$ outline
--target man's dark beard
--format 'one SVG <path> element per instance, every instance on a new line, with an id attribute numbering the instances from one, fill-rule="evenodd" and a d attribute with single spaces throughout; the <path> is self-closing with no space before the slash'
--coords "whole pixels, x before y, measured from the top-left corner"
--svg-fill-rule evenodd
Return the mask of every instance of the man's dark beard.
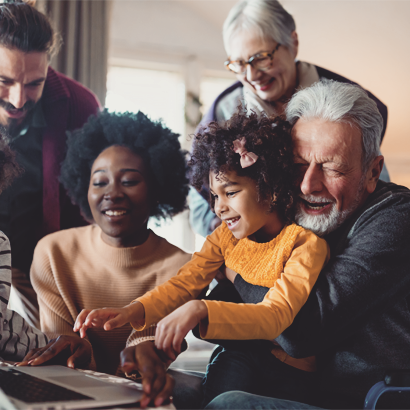
<path id="1" fill-rule="evenodd" d="M 7 132 L 12 138 L 18 135 L 21 130 L 26 126 L 26 124 L 30 122 L 35 108 L 38 103 L 31 100 L 28 100 L 21 109 L 18 109 L 18 111 L 26 111 L 26 114 L 21 122 L 18 122 L 21 120 L 10 118 L 8 119 L 7 124 L 0 124 L 5 128 Z M 17 110 L 14 105 L 1 99 L 0 100 L 0 107 L 7 111 L 12 110 Z"/>

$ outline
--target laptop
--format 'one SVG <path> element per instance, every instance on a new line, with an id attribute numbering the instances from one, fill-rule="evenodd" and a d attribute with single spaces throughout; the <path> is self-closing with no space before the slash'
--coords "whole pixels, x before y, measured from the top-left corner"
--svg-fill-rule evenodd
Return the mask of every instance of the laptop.
<path id="1" fill-rule="evenodd" d="M 142 388 L 136 384 L 128 385 L 108 382 L 91 375 L 62 366 L 16 367 L 4 363 L 0 363 L 0 388 L 14 407 L 20 410 L 60 410 L 98 408 L 138 402 L 142 396 Z M 0 402 L 0 408 L 4 407 Z M 4 408 L 10 408 L 5 404 Z"/>

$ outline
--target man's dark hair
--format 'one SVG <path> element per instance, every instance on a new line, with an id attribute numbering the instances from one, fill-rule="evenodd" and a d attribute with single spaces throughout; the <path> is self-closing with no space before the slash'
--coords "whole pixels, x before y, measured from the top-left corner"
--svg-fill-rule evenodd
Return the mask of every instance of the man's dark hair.
<path id="1" fill-rule="evenodd" d="M 151 207 L 151 216 L 162 218 L 171 217 L 186 209 L 186 199 L 188 192 L 188 180 L 186 176 L 185 154 L 181 149 L 178 136 L 160 122 L 150 120 L 143 112 L 133 113 L 110 113 L 105 110 L 96 116 L 91 116 L 85 125 L 80 129 L 68 134 L 68 151 L 62 167 L 60 180 L 67 190 L 73 202 L 79 205 L 84 215 L 88 220 L 93 220 L 87 197 L 91 174 L 92 165 L 101 152 L 112 146 L 124 146 L 142 158 L 151 176 L 154 203 Z"/>
<path id="2" fill-rule="evenodd" d="M 276 210 L 282 219 L 286 222 L 292 221 L 294 217 L 294 209 L 296 194 L 296 176 L 290 131 L 291 125 L 281 117 L 269 117 L 265 115 L 258 116 L 254 113 L 248 115 L 240 110 L 228 121 L 222 125 L 216 122 L 211 122 L 207 127 L 202 129 L 195 135 L 193 143 L 194 148 L 191 159 L 188 164 L 191 168 L 191 183 L 196 189 L 200 190 L 203 184 L 207 184 L 210 171 L 216 173 L 218 178 L 223 178 L 223 174 L 227 171 L 235 171 L 237 175 L 252 178 L 256 184 L 260 201 L 266 200 L 270 201 L 270 211 Z M 243 169 L 240 164 L 240 155 L 233 150 L 234 140 L 245 138 L 246 151 L 254 153 L 258 156 L 256 163 Z M 211 194 L 210 200 L 212 209 L 214 207 L 214 200 Z"/>
<path id="3" fill-rule="evenodd" d="M 0 45 L 9 49 L 17 49 L 25 53 L 36 52 L 46 52 L 50 58 L 57 51 L 60 44 L 59 36 L 54 31 L 48 17 L 30 5 L 22 2 L 7 3 L 0 4 Z"/>

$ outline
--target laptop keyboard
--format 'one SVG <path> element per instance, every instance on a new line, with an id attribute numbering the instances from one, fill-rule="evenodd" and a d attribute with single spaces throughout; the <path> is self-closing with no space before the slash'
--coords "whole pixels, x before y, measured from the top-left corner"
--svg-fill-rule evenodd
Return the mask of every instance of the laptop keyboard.
<path id="1" fill-rule="evenodd" d="M 0 371 L 0 387 L 4 392 L 7 395 L 27 403 L 34 403 L 53 402 L 87 400 L 94 400 L 92 398 L 68 389 L 48 382 L 30 375 L 25 374 L 9 368 L 7 371 Z"/>

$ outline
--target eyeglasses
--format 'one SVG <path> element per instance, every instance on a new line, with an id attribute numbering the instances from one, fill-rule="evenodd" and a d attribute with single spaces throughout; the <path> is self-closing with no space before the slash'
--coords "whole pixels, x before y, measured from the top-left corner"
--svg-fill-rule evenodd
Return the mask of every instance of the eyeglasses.
<path id="1" fill-rule="evenodd" d="M 263 52 L 253 55 L 255 56 L 250 57 L 248 61 L 239 60 L 235 61 L 228 60 L 224 63 L 226 68 L 231 71 L 237 74 L 245 74 L 247 69 L 247 65 L 249 65 L 256 69 L 263 71 L 268 70 L 271 66 L 272 59 L 275 53 L 281 45 L 279 42 L 272 52 Z"/>

